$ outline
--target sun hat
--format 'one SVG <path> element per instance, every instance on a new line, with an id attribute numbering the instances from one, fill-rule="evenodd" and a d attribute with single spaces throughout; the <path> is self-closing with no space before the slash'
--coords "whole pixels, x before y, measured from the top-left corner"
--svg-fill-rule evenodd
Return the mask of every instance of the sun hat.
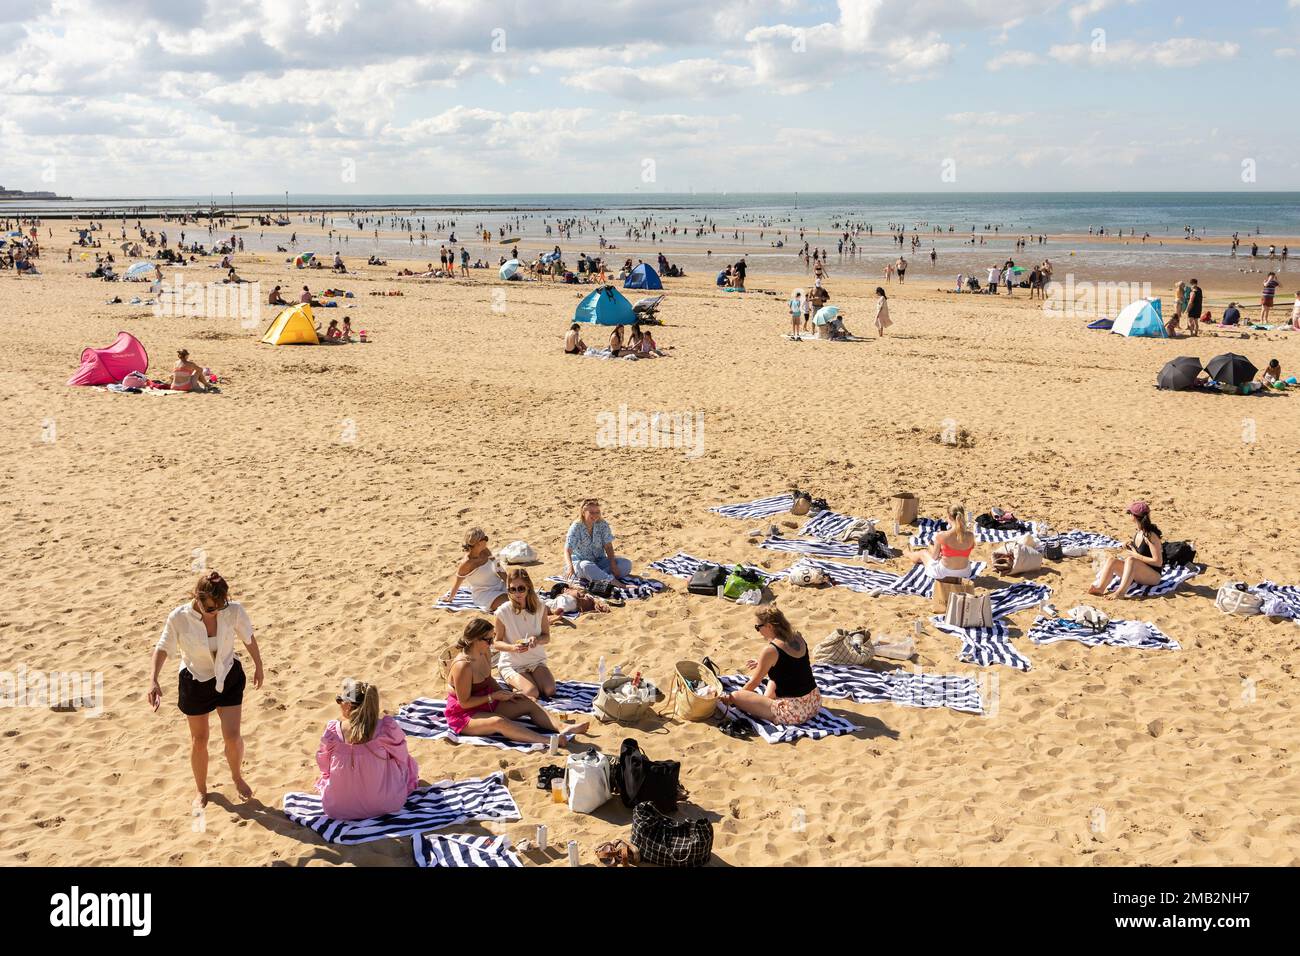
<path id="1" fill-rule="evenodd" d="M 1150 511 L 1150 507 L 1148 503 L 1144 501 L 1138 500 L 1130 504 L 1127 510 L 1129 514 L 1139 518 L 1149 515 Z"/>

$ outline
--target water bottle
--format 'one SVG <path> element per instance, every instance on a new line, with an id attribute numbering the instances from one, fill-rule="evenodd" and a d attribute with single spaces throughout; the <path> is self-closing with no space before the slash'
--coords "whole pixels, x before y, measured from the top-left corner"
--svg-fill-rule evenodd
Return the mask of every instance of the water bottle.
<path id="1" fill-rule="evenodd" d="M 543 823 L 536 826 L 535 839 L 539 851 L 545 853 L 548 845 L 547 840 L 548 829 Z"/>
<path id="2" fill-rule="evenodd" d="M 599 682 L 602 686 L 605 682 L 606 668 L 606 663 L 603 655 L 599 658 L 598 665 L 598 676 Z"/>
<path id="3" fill-rule="evenodd" d="M 568 857 L 568 862 L 570 867 L 575 867 L 579 866 L 579 856 L 578 845 L 576 841 L 570 840 L 567 845 Z"/>

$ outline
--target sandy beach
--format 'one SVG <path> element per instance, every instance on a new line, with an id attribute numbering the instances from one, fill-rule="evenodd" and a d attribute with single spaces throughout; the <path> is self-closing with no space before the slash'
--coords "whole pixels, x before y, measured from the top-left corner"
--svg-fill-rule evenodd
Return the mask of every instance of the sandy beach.
<path id="1" fill-rule="evenodd" d="M 1234 352 L 1300 369 L 1300 333 L 1247 332 L 1168 340 L 1125 339 L 1052 315 L 1025 298 L 944 294 L 951 278 L 916 272 L 889 287 L 893 327 L 879 340 L 870 326 L 877 279 L 831 277 L 827 284 L 859 342 L 787 341 L 789 279 L 751 270 L 748 294 L 723 293 L 705 273 L 669 281 L 657 339 L 669 357 L 632 363 L 564 356 L 560 342 L 586 286 L 498 280 L 494 267 L 461 279 L 394 279 L 399 260 L 340 275 L 292 269 L 275 253 L 238 256 L 239 273 L 267 290 L 338 287 L 355 295 L 316 318 L 349 318 L 371 341 L 346 347 L 268 347 L 240 320 L 154 315 L 146 288 L 84 279 L 55 241 L 33 279 L 0 274 L 6 343 L 0 358 L 4 443 L 0 505 L 7 517 L 0 562 L 11 584 L 0 618 L 0 670 L 102 672 L 103 709 L 1 708 L 0 862 L 32 864 L 413 865 L 407 839 L 338 848 L 286 820 L 281 795 L 312 788 L 314 752 L 344 676 L 376 682 L 387 711 L 421 696 L 445 696 L 436 660 L 471 616 L 437 609 L 469 526 L 484 527 L 495 546 L 524 539 L 554 574 L 581 499 L 597 496 L 635 572 L 666 581 L 671 591 L 557 630 L 548 655 L 560 679 L 595 681 L 599 658 L 667 686 L 674 661 L 706 656 L 733 674 L 758 650 L 751 609 L 686 593 L 685 582 L 645 568 L 676 552 L 784 571 L 798 556 L 759 549 L 748 532 L 774 522 L 792 535 L 799 519 L 729 520 L 706 509 L 780 493 L 792 482 L 827 498 L 833 510 L 892 522 L 890 495 L 911 490 L 929 516 L 956 500 L 976 514 L 1001 505 L 1028 519 L 1126 537 L 1128 501 L 1145 498 L 1168 539 L 1193 540 L 1206 571 L 1168 597 L 1098 605 L 1156 625 L 1182 646 L 1177 652 L 1028 642 L 1032 610 L 1013 615 L 1013 641 L 1033 669 L 979 668 L 958 661 L 959 641 L 926 624 L 912 669 L 976 677 L 988 698 L 987 715 L 829 700 L 856 732 L 792 745 L 732 740 L 711 726 L 668 719 L 630 728 L 597 724 L 589 741 L 611 754 L 630 736 L 654 759 L 680 759 L 688 806 L 715 821 L 714 865 L 837 864 L 1295 865 L 1300 860 L 1294 624 L 1219 614 L 1213 596 L 1224 581 L 1299 583 L 1296 393 L 1242 398 L 1156 391 L 1153 376 L 1170 357 Z M 235 797 L 214 725 L 209 773 L 214 796 L 198 827 L 190 810 L 189 746 L 169 660 L 158 714 L 145 703 L 151 650 L 168 611 L 185 600 L 199 566 L 219 569 L 252 618 L 266 668 L 266 685 L 244 695 L 245 770 L 255 798 Z M 557 758 L 412 739 L 423 780 L 464 779 L 503 770 L 524 819 L 485 829 L 521 840 L 545 822 L 553 847 L 575 839 L 588 865 L 599 842 L 626 836 L 630 815 L 617 801 L 595 815 L 572 815 L 533 786 L 539 768 Z M 64 386 L 85 346 L 107 346 L 121 329 L 138 336 L 161 374 L 181 347 L 220 375 L 221 395 L 126 395 Z M 903 637 L 931 613 L 928 600 L 775 585 L 776 603 L 813 644 L 838 626 Z M 597 423 L 620 410 L 702 415 L 699 448 L 600 447 Z M 1039 575 L 1060 610 L 1090 601 L 1088 558 L 1065 558 Z M 1224 271 L 1206 296 L 1257 303 L 1260 279 Z M 179 272 L 188 283 L 218 279 L 210 258 Z M 970 448 L 939 442 L 946 421 L 969 433 Z M 1277 319 L 1290 312 L 1291 281 L 1279 291 Z M 556 850 L 529 865 L 563 865 Z"/>

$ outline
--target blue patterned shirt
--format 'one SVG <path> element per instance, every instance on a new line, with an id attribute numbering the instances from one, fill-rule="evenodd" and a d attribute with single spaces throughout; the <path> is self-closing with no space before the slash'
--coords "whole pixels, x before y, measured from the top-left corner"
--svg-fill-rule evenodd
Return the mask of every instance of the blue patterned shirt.
<path id="1" fill-rule="evenodd" d="M 590 536 L 581 520 L 575 521 L 571 526 L 567 535 L 565 546 L 567 550 L 571 552 L 573 561 L 598 561 L 606 557 L 605 548 L 613 542 L 614 536 L 607 522 L 602 519 L 594 524 Z"/>

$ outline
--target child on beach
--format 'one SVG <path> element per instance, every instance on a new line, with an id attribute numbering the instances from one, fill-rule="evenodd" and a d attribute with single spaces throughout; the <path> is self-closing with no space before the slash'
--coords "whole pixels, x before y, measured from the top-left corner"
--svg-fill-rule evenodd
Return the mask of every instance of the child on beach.
<path id="1" fill-rule="evenodd" d="M 796 290 L 793 296 L 789 302 L 789 309 L 792 323 L 791 332 L 791 338 L 796 341 L 800 341 L 800 328 L 804 313 L 804 307 L 803 294 L 801 290 Z"/>
<path id="2" fill-rule="evenodd" d="M 883 337 L 884 329 L 893 324 L 889 316 L 888 303 L 885 291 L 882 287 L 877 287 L 875 291 L 877 296 L 877 308 L 875 320 L 875 325 L 878 332 L 878 337 Z"/>

